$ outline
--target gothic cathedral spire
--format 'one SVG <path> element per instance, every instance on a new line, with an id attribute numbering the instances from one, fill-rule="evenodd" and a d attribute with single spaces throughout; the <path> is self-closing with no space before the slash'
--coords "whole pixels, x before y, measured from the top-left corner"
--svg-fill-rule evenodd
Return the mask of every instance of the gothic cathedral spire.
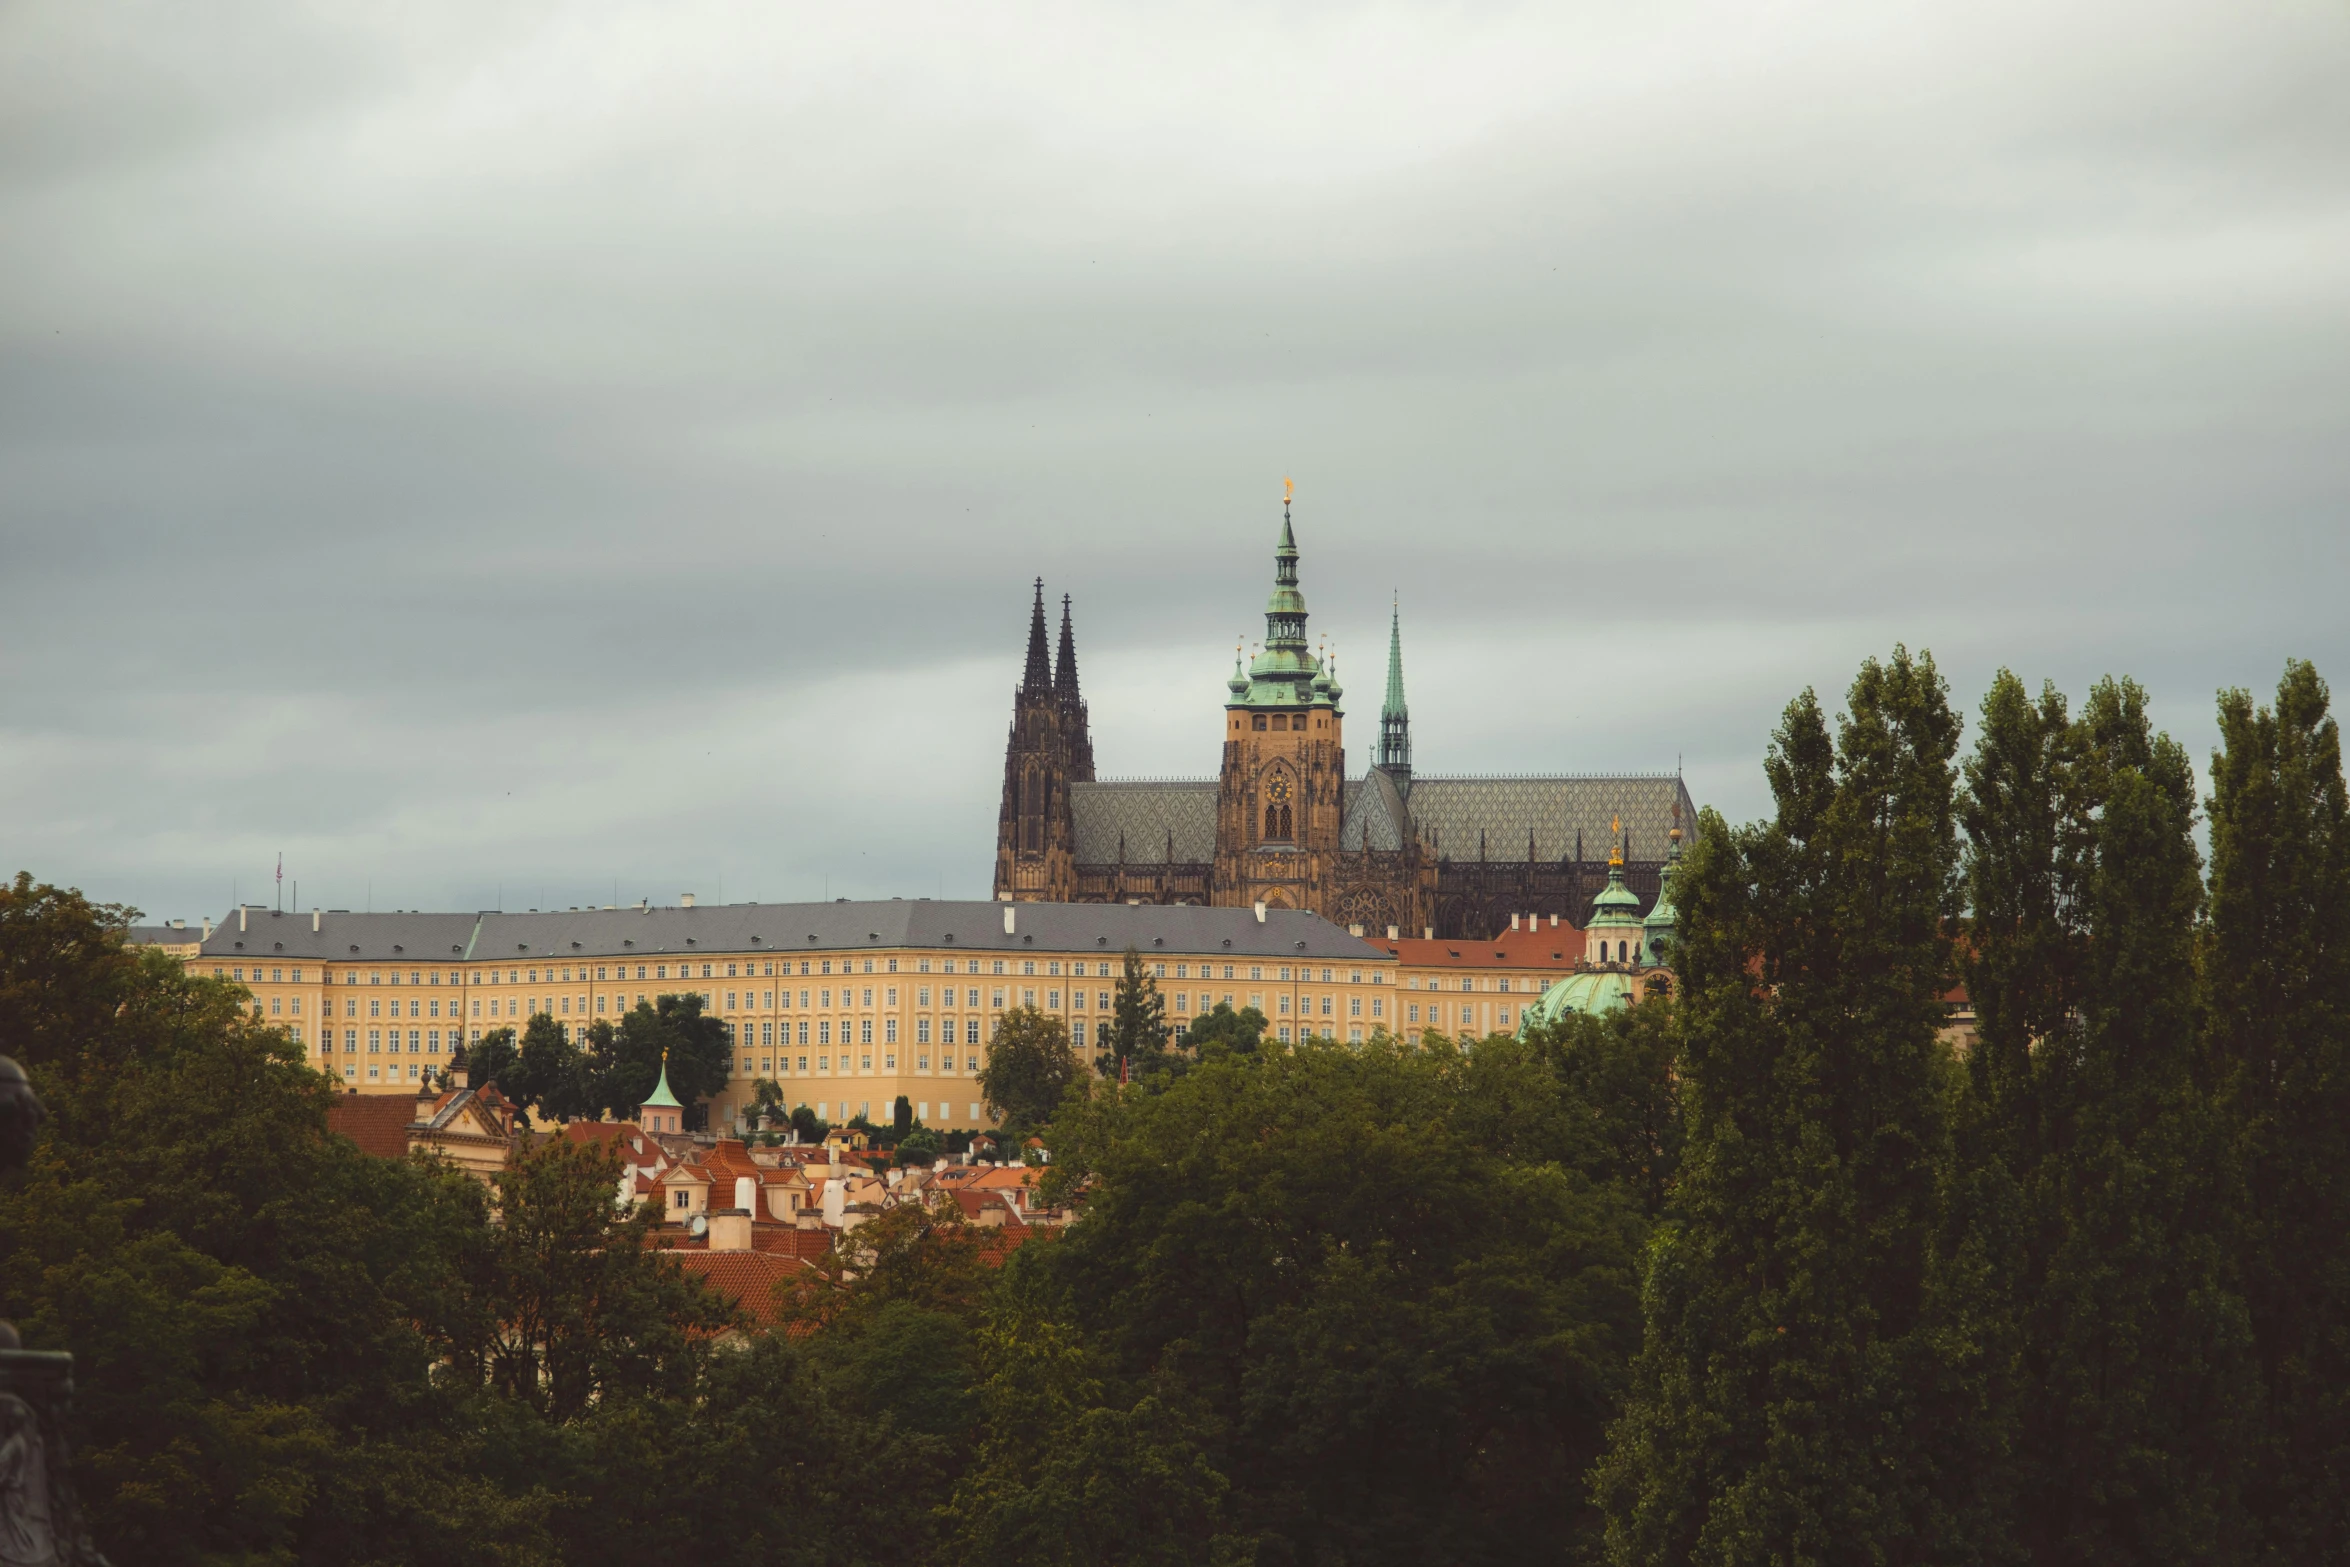
<path id="1" fill-rule="evenodd" d="M 1094 766 L 1090 740 L 1087 708 L 1081 693 L 1075 653 L 1070 597 L 1065 593 L 1054 677 L 1054 688 L 1068 760 L 1068 771 L 1071 782 L 1093 782 Z"/>
<path id="2" fill-rule="evenodd" d="M 1022 689 L 1023 694 L 1050 692 L 1053 686 L 1041 577 L 1035 581 L 1035 594 Z"/>
<path id="3" fill-rule="evenodd" d="M 1085 733 L 1085 708 L 1077 693 L 1073 641 L 1065 602 L 1059 680 L 1054 673 L 1040 577 L 1036 580 L 1023 681 L 1015 692 L 1014 711 L 1007 743 L 1004 789 L 1000 810 L 995 890 L 999 898 L 1069 901 L 1075 892 L 1070 784 L 1092 779 L 1091 744 Z"/>
<path id="4" fill-rule="evenodd" d="M 1381 713 L 1377 766 L 1395 775 L 1399 783 L 1408 780 L 1411 767 L 1408 710 L 1405 698 L 1400 640 L 1400 600 L 1391 609 L 1391 635 L 1385 695 Z"/>

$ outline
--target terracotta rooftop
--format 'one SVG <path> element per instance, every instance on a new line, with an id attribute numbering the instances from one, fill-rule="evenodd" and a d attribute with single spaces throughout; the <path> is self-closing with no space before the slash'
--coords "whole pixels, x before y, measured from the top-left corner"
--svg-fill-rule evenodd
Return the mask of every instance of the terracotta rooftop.
<path id="1" fill-rule="evenodd" d="M 406 1157 L 409 1147 L 407 1128 L 417 1119 L 418 1098 L 406 1095 L 380 1095 L 339 1094 L 328 1110 L 328 1131 L 350 1138 L 363 1152 L 380 1157 L 398 1159 Z"/>
<path id="2" fill-rule="evenodd" d="M 699 1277 L 715 1291 L 742 1307 L 762 1327 L 774 1327 L 779 1315 L 775 1286 L 807 1265 L 798 1258 L 784 1253 L 758 1250 L 714 1252 L 679 1248 L 672 1251 L 684 1272 Z"/>
<path id="3" fill-rule="evenodd" d="M 1583 932 L 1563 921 L 1555 927 L 1545 924 L 1533 930 L 1507 930 L 1487 941 L 1375 938 L 1371 943 L 1407 966 L 1466 968 L 1556 968 L 1572 966 L 1582 958 Z"/>

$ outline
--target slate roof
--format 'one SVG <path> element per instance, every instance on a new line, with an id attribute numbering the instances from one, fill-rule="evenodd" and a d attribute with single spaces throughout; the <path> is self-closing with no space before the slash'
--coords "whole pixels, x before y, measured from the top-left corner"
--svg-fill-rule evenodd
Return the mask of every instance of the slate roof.
<path id="1" fill-rule="evenodd" d="M 1467 778 L 1414 777 L 1406 798 L 1412 818 L 1440 855 L 1459 862 L 1477 859 L 1481 836 L 1488 859 L 1524 861 L 1531 835 L 1534 859 L 1553 862 L 1576 857 L 1579 833 L 1583 859 L 1604 862 L 1611 842 L 1610 821 L 1620 815 L 1625 827 L 1627 861 L 1654 862 L 1665 859 L 1675 803 L 1679 804 L 1685 843 L 1695 826 L 1695 808 L 1682 780 L 1675 775 L 1640 777 Z"/>
<path id="2" fill-rule="evenodd" d="M 1085 865 L 1154 865 L 1168 863 L 1204 863 L 1214 860 L 1218 780 L 1073 783 L 1070 788 L 1075 860 Z"/>
<path id="3" fill-rule="evenodd" d="M 1481 836 L 1487 859 L 1524 861 L 1531 838 L 1536 859 L 1550 863 L 1576 857 L 1580 833 L 1582 858 L 1595 864 L 1607 858 L 1614 818 L 1624 821 L 1629 861 L 1654 862 L 1664 859 L 1676 801 L 1685 837 L 1695 829 L 1695 806 L 1679 776 L 1481 778 L 1414 776 L 1406 793 L 1377 769 L 1346 784 L 1340 841 L 1345 849 L 1395 851 L 1406 843 L 1407 820 L 1444 856 L 1463 862 L 1478 859 Z M 1170 834 L 1177 863 L 1204 863 L 1214 860 L 1217 781 L 1212 779 L 1071 785 L 1076 861 L 1086 867 L 1112 866 L 1123 856 L 1131 866 L 1166 863 Z"/>
<path id="4" fill-rule="evenodd" d="M 371 913 L 327 912 L 318 915 L 320 930 L 312 931 L 312 914 L 247 908 L 247 928 L 240 930 L 234 909 L 202 943 L 201 956 L 217 960 L 249 960 L 256 957 L 430 965 L 467 956 L 481 916 L 475 914 L 396 912 Z"/>
<path id="5" fill-rule="evenodd" d="M 430 965 L 437 961 L 717 955 L 953 947 L 994 955 L 1168 950 L 1280 957 L 1306 955 L 1353 961 L 1376 960 L 1378 952 L 1312 912 L 1269 910 L 1261 923 L 1249 908 L 903 900 L 850 902 L 813 904 L 745 904 L 486 914 L 325 914 L 320 932 L 312 933 L 310 915 L 249 914 L 247 930 L 238 932 L 233 914 L 201 948 L 205 960 L 283 958 Z M 1005 930 L 1006 910 L 1012 911 L 1014 930 Z"/>
<path id="6" fill-rule="evenodd" d="M 163 925 L 132 925 L 127 927 L 125 935 L 126 944 L 134 946 L 171 946 L 194 945 L 202 939 L 201 929 L 196 927 Z"/>

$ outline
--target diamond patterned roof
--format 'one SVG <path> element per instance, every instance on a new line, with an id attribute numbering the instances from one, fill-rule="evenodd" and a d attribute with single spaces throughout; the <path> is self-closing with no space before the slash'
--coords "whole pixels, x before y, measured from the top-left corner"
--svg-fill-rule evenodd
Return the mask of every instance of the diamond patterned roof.
<path id="1" fill-rule="evenodd" d="M 1554 861 L 1575 857 L 1579 833 L 1584 860 L 1604 860 L 1611 840 L 1611 821 L 1620 817 L 1625 828 L 1627 860 L 1651 862 L 1664 860 L 1676 803 L 1685 840 L 1695 827 L 1695 808 L 1680 777 L 1666 775 L 1650 777 L 1460 778 L 1414 777 L 1405 800 L 1414 823 L 1440 854 L 1459 862 L 1479 858 L 1481 838 L 1488 860 L 1525 860 L 1530 837 L 1536 861 Z M 1359 830 L 1346 841 L 1350 848 L 1359 843 Z"/>
<path id="2" fill-rule="evenodd" d="M 1214 860 L 1218 781 L 1213 779 L 1140 782 L 1073 783 L 1070 798 L 1075 838 L 1074 857 L 1081 865 L 1117 864 L 1122 854 L 1127 864 L 1202 863 Z"/>

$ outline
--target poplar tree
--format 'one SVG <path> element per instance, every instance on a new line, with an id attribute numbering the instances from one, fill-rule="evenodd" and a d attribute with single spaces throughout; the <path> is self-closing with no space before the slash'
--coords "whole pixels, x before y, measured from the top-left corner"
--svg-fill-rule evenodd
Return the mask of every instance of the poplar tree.
<path id="1" fill-rule="evenodd" d="M 1117 1060 L 1156 1057 L 1164 1052 L 1170 1033 L 1165 1020 L 1163 997 L 1135 947 L 1125 951 L 1122 973 L 1114 994 L 1114 1008 L 1109 1054 L 1114 1058 L 1104 1071 L 1115 1073 Z"/>
<path id="2" fill-rule="evenodd" d="M 2004 1473 L 2016 1541 L 2038 1562 L 2226 1561 L 2242 1550 L 2236 1459 L 2253 1432 L 2248 1332 L 2227 1252 L 2231 1223 L 2215 1120 L 2193 1077 L 2199 1027 L 2194 958 L 2202 891 L 2192 774 L 2183 747 L 2150 729 L 2144 692 L 2132 682 L 2100 682 L 2075 721 L 2053 688 L 2034 702 L 2005 670 L 1988 693 L 1962 810 L 1971 919 L 1967 976 L 1979 1023 L 1961 1116 L 1960 1232 L 2002 1284 L 2005 1320 L 1986 1326 L 1984 1340 L 2012 1358 L 1998 1395 L 2015 1447 Z"/>
<path id="3" fill-rule="evenodd" d="M 2271 1561 L 2339 1560 L 2350 1554 L 2350 1243 L 2350 1160 L 2343 1152 L 2343 1128 L 2350 1123 L 2350 807 L 2346 807 L 2339 736 L 2326 685 L 2306 661 L 2287 664 L 2273 708 L 2258 708 L 2242 690 L 2223 692 L 2218 705 L 2222 747 L 2213 757 L 2211 918 L 2205 963 L 2216 1079 L 2231 1115 L 2247 1192 L 2243 1268 L 2266 1394 L 2267 1439 L 2252 1500 Z"/>
<path id="4" fill-rule="evenodd" d="M 1708 810 L 1678 880 L 1685 1149 L 1675 1192 L 1651 1245 L 1644 1287 L 1645 1340 L 1599 1481 L 1615 1561 L 1660 1564 L 1982 1560 L 1999 1529 L 1983 1483 L 1997 1443 L 1967 1295 L 1937 1262 L 1938 1196 L 1949 1169 L 1949 1068 L 1938 1035 L 1956 885 L 1953 758 L 1960 726 L 1930 658 L 1897 649 L 1889 662 L 1863 664 L 1834 737 L 1812 692 L 1789 705 L 1767 761 L 1775 818 L 1735 830 Z"/>

